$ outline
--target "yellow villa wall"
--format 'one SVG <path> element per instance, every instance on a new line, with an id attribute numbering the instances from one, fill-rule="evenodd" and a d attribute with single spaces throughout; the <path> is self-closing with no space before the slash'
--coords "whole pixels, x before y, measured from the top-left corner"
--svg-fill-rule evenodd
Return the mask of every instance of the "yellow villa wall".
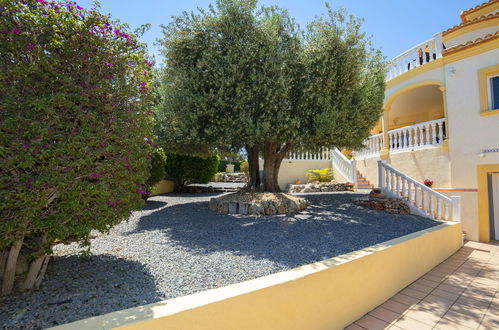
<path id="1" fill-rule="evenodd" d="M 461 227 L 460 223 L 445 223 L 438 226 L 344 255 L 276 274 L 222 288 L 207 291 L 158 303 L 125 310 L 60 326 L 58 329 L 107 329 L 123 325 L 120 329 L 126 330 L 145 329 L 151 330 L 160 329 L 192 330 L 259 329 L 264 330 L 341 329 L 376 307 L 447 258 L 462 246 Z"/>
<path id="2" fill-rule="evenodd" d="M 280 167 L 278 179 L 278 183 L 281 189 L 285 190 L 288 184 L 293 184 L 297 179 L 304 183 L 308 182 L 308 178 L 305 174 L 310 170 L 312 170 L 332 167 L 332 162 L 329 160 L 314 161 L 300 160 L 283 160 Z M 263 160 L 260 160 L 260 169 L 263 169 Z"/>
<path id="3" fill-rule="evenodd" d="M 161 194 L 170 193 L 174 191 L 174 182 L 169 180 L 161 180 L 154 188 L 152 192 L 151 191 L 151 196 L 153 196 Z"/>
<path id="4" fill-rule="evenodd" d="M 449 153 L 442 151 L 442 147 L 430 147 L 423 149 L 416 149 L 415 151 L 395 152 L 391 152 L 386 162 L 398 170 L 421 182 L 426 178 L 431 178 L 434 182 L 434 187 L 451 187 L 450 174 L 450 170 Z M 377 161 L 381 158 L 377 157 L 373 157 L 362 160 L 357 160 L 357 169 L 372 183 L 377 187 L 378 179 L 378 174 Z"/>

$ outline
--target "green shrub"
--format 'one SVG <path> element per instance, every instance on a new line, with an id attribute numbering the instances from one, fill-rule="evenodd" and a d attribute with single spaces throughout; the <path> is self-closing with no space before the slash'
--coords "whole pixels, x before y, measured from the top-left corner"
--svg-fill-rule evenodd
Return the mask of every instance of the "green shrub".
<path id="1" fill-rule="evenodd" d="M 204 158 L 196 156 L 184 155 L 171 152 L 166 154 L 166 164 L 165 168 L 167 177 L 175 182 L 177 189 L 180 189 L 184 186 L 191 183 L 208 183 L 217 172 L 220 160 L 218 156 L 214 155 Z"/>
<path id="2" fill-rule="evenodd" d="M 223 172 L 218 172 L 214 175 L 213 180 L 216 182 L 223 182 L 225 173 Z"/>
<path id="3" fill-rule="evenodd" d="M 151 188 L 163 179 L 165 178 L 166 173 L 165 169 L 166 163 L 166 156 L 164 152 L 161 148 L 154 149 L 151 159 L 151 164 L 149 177 L 147 181 L 147 185 Z"/>
<path id="4" fill-rule="evenodd" d="M 245 174 L 248 179 L 249 179 L 249 163 L 247 161 L 243 161 L 245 162 L 242 162 L 240 166 L 240 170 Z"/>
<path id="5" fill-rule="evenodd" d="M 314 181 L 324 182 L 328 182 L 332 180 L 333 178 L 333 172 L 332 168 L 323 168 L 325 169 L 314 170 L 310 170 L 306 173 L 307 177 L 308 175 L 309 181 L 315 182 Z"/>
<path id="6" fill-rule="evenodd" d="M 70 2 L 0 0 L 0 188 L 0 257 L 10 250 L 9 260 L 20 265 L 28 265 L 29 270 L 15 278 L 11 270 L 0 266 L 0 277 L 4 279 L 2 294 L 7 294 L 20 284 L 25 289 L 40 285 L 39 281 L 34 279 L 43 277 L 47 255 L 55 242 L 79 241 L 86 246 L 91 229 L 105 232 L 129 216 L 129 212 L 143 206 L 141 195 L 146 192 L 145 184 L 149 174 L 149 156 L 152 151 L 151 129 L 153 122 L 151 110 L 155 97 L 151 91 L 152 79 L 145 46 L 137 41 L 137 36 L 129 33 L 127 27 L 95 11 L 88 11 Z"/>

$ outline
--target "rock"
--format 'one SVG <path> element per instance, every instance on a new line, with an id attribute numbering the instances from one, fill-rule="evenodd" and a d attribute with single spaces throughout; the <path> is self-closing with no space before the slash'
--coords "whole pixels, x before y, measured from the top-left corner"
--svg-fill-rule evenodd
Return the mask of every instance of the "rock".
<path id="1" fill-rule="evenodd" d="M 249 204 L 245 203 L 239 203 L 239 214 L 243 215 L 247 215 L 248 214 Z"/>
<path id="2" fill-rule="evenodd" d="M 229 202 L 228 205 L 228 212 L 231 214 L 237 214 L 238 212 L 238 203 L 234 202 Z"/>
<path id="3" fill-rule="evenodd" d="M 218 201 L 216 199 L 212 198 L 208 204 L 209 209 L 213 211 L 217 211 L 218 205 Z"/>
<path id="4" fill-rule="evenodd" d="M 381 189 L 377 188 L 373 188 L 369 194 L 369 197 L 376 198 L 384 198 L 384 195 Z"/>
<path id="5" fill-rule="evenodd" d="M 277 213 L 277 209 L 274 204 L 273 202 L 269 201 L 265 202 L 262 202 L 262 205 L 264 209 L 265 214 L 268 215 L 273 215 Z"/>
<path id="6" fill-rule="evenodd" d="M 281 203 L 277 205 L 277 213 L 284 214 L 282 213 L 287 213 L 288 211 L 288 205 L 284 203 Z"/>
<path id="7" fill-rule="evenodd" d="M 221 213 L 228 213 L 229 209 L 229 205 L 228 204 L 230 203 L 226 202 L 222 201 L 223 202 L 219 202 L 218 205 L 217 211 Z"/>
<path id="8" fill-rule="evenodd" d="M 248 213 L 251 215 L 257 215 L 255 216 L 263 215 L 265 214 L 265 210 L 264 210 L 263 206 L 255 203 L 251 203 L 248 208 Z"/>
<path id="9" fill-rule="evenodd" d="M 306 187 L 302 190 L 301 191 L 301 192 L 306 193 L 312 192 L 312 188 L 307 186 L 308 187 Z"/>

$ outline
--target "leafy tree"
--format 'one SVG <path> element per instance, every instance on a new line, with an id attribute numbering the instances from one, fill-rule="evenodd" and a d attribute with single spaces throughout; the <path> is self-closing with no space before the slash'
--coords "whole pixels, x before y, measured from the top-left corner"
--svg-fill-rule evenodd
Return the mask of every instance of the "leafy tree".
<path id="1" fill-rule="evenodd" d="M 166 60 L 161 79 L 162 100 L 158 113 L 158 126 L 169 133 L 162 136 L 162 143 L 171 146 L 180 144 L 203 145 L 235 151 L 244 146 L 248 155 L 251 185 L 258 186 L 258 157 L 263 154 L 264 162 L 263 191 L 278 191 L 277 179 L 280 165 L 286 154 L 294 150 L 309 149 L 330 145 L 351 148 L 359 147 L 371 128 L 379 119 L 384 95 L 384 67 L 380 52 L 371 48 L 367 39 L 360 29 L 361 21 L 351 16 L 347 19 L 345 10 L 334 11 L 328 6 L 328 14 L 310 23 L 305 31 L 300 30 L 285 10 L 274 7 L 257 9 L 257 0 L 217 0 L 216 5 L 196 13 L 185 13 L 163 28 L 162 50 Z"/>
<path id="2" fill-rule="evenodd" d="M 0 268 L 1 294 L 9 294 L 13 288 L 28 289 L 39 285 L 45 272 L 52 246 L 57 242 L 79 241 L 84 246 L 88 245 L 88 236 L 91 230 L 107 231 L 143 204 L 140 193 L 146 193 L 144 185 L 149 175 L 150 156 L 152 157 L 151 127 L 153 123 L 150 65 L 144 45 L 137 42 L 137 35 L 128 32 L 128 28 L 93 10 L 88 11 L 71 2 L 0 0 L 0 161 L 2 165 L 0 171 Z"/>

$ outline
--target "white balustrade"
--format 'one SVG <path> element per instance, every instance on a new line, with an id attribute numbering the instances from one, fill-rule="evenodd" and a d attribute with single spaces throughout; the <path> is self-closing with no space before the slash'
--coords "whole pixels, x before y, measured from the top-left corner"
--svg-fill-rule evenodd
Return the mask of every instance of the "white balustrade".
<path id="1" fill-rule="evenodd" d="M 425 122 L 388 131 L 389 141 L 389 147 L 391 151 L 397 151 L 417 148 L 418 147 L 432 146 L 441 145 L 445 136 L 445 126 L 446 122 L 444 117 L 433 121 Z"/>
<path id="2" fill-rule="evenodd" d="M 380 152 L 383 148 L 384 141 L 383 138 L 383 134 L 378 134 L 370 136 L 368 139 L 367 138 L 364 142 L 365 147 L 362 149 L 355 152 L 355 158 L 358 159 L 378 156 Z"/>
<path id="3" fill-rule="evenodd" d="M 286 160 L 295 160 L 318 161 L 331 160 L 332 158 L 331 154 L 332 150 L 330 148 L 326 147 L 322 147 L 318 149 L 318 150 L 297 152 L 297 151 L 292 152 L 288 153 L 285 159 Z"/>
<path id="4" fill-rule="evenodd" d="M 356 164 L 355 160 L 347 158 L 337 147 L 332 150 L 332 163 L 333 171 L 337 171 L 345 178 L 350 182 L 356 185 L 357 179 L 357 175 Z"/>
<path id="5" fill-rule="evenodd" d="M 380 160 L 378 162 L 378 187 L 389 197 L 402 199 L 406 201 L 413 212 L 432 219 L 436 220 L 461 221 L 460 196 L 454 196 L 448 197 L 428 187 Z"/>
<path id="6" fill-rule="evenodd" d="M 432 38 L 412 48 L 400 55 L 394 58 L 388 68 L 386 80 L 388 81 L 410 70 L 435 60 L 442 57 L 442 50 L 443 46 L 442 41 L 442 35 L 439 33 Z"/>

